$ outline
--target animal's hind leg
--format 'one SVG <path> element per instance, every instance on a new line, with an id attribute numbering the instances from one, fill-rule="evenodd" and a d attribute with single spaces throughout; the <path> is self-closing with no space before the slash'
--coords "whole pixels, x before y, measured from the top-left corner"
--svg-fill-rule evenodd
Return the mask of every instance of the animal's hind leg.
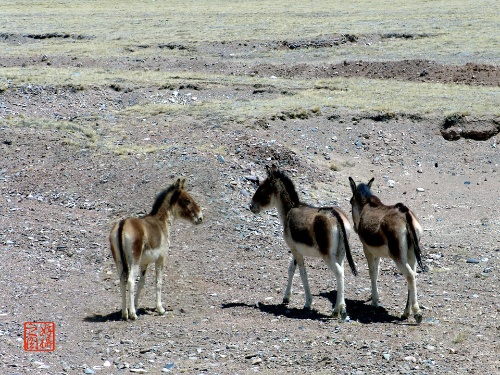
<path id="1" fill-rule="evenodd" d="M 147 265 L 141 265 L 140 274 L 140 278 L 137 286 L 137 290 L 135 294 L 135 307 L 138 308 L 138 303 L 140 295 L 145 283 L 145 278 L 147 269 Z"/>
<path id="2" fill-rule="evenodd" d="M 156 275 L 156 304 L 159 315 L 161 315 L 165 314 L 165 310 L 162 305 L 161 297 L 162 281 L 163 275 L 164 259 L 165 258 L 161 257 L 156 261 L 155 265 Z"/>
<path id="3" fill-rule="evenodd" d="M 379 307 L 379 296 L 377 284 L 377 278 L 378 278 L 380 258 L 374 257 L 363 245 L 365 255 L 368 265 L 371 283 L 371 302 L 372 306 Z"/>
<path id="4" fill-rule="evenodd" d="M 121 296 L 122 304 L 121 302 L 122 308 L 122 319 L 127 320 L 128 320 L 127 298 L 127 281 L 123 274 L 122 273 L 122 268 L 118 266 L 118 271 L 120 279 L 120 286 Z"/>
<path id="5" fill-rule="evenodd" d="M 288 304 L 289 302 L 291 291 L 293 279 L 297 264 L 297 262 L 294 256 L 292 256 L 289 266 L 288 271 L 288 280 L 283 299 L 283 304 Z"/>
<path id="6" fill-rule="evenodd" d="M 346 320 L 347 314 L 344 293 L 344 268 L 342 262 L 340 262 L 331 258 L 328 258 L 324 260 L 335 275 L 337 283 L 337 293 L 336 302 L 333 311 L 333 316 L 336 317 L 340 316 L 341 320 Z"/>
<path id="7" fill-rule="evenodd" d="M 135 320 L 137 319 L 135 304 L 135 270 L 136 266 L 132 266 L 129 273 L 127 282 L 128 294 L 128 301 L 129 309 L 128 307 L 129 312 L 128 314 L 130 319 Z"/>
<path id="8" fill-rule="evenodd" d="M 409 317 L 411 312 L 413 312 L 416 323 L 420 324 L 422 320 L 422 316 L 420 308 L 418 303 L 416 281 L 416 261 L 415 257 L 409 256 L 408 262 L 405 266 L 404 264 L 398 265 L 398 268 L 400 268 L 407 280 L 408 286 L 408 294 L 406 306 L 402 316 L 403 319 L 407 319 Z"/>

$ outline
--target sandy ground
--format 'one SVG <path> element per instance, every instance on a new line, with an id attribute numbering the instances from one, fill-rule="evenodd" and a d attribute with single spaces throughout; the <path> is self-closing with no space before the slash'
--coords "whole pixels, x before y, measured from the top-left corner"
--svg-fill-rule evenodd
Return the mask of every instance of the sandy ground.
<path id="1" fill-rule="evenodd" d="M 120 143 L 162 148 L 154 153 L 135 152 L 119 155 L 97 143 L 91 145 L 83 133 L 69 129 L 35 129 L 28 124 L 11 128 L 2 124 L 1 119 L 12 116 L 71 119 L 77 106 L 85 101 L 87 114 L 99 117 L 94 129 L 100 139 L 107 139 L 116 123 L 112 112 L 134 101 L 146 101 L 156 94 L 190 103 L 193 89 L 138 88 L 127 92 L 104 86 L 81 90 L 30 85 L 10 88 L 0 94 L 0 234 L 1 251 L 0 366 L 2 374 L 73 374 L 174 373 L 199 374 L 293 373 L 386 374 L 493 374 L 499 372 L 499 236 L 498 119 L 461 119 L 444 129 L 443 118 L 424 116 L 382 116 L 326 110 L 302 119 L 289 118 L 227 126 L 190 118 L 131 118 L 123 126 Z M 319 259 L 305 259 L 314 300 L 312 312 L 303 312 L 304 294 L 297 274 L 289 307 L 281 306 L 289 258 L 275 210 L 256 216 L 247 207 L 255 188 L 246 176 L 265 176 L 265 164 L 278 163 L 294 181 L 302 200 L 313 205 L 337 205 L 350 216 L 348 176 L 364 182 L 375 176 L 374 191 L 385 203 L 405 202 L 419 217 L 425 229 L 421 244 L 428 271 L 417 276 L 419 302 L 423 308 L 423 324 L 399 320 L 406 301 L 406 283 L 390 260 L 382 261 L 379 283 L 383 308 L 375 309 L 370 306 L 369 274 L 359 240 L 353 235 L 350 240 L 359 274 L 356 278 L 346 269 L 347 323 L 330 318 L 336 283 L 333 275 Z M 112 223 L 119 218 L 148 213 L 156 195 L 180 176 L 186 177 L 189 191 L 203 207 L 205 222 L 199 227 L 183 222 L 173 223 L 171 252 L 165 272 L 163 296 L 168 312 L 159 317 L 154 310 L 153 272 L 149 273 L 137 322 L 120 320 L 120 293 L 107 239 Z M 454 67 L 422 61 L 408 61 L 380 64 L 359 62 L 353 70 L 349 64 L 336 67 L 337 74 L 498 86 L 500 77 L 495 67 L 473 65 Z M 49 353 L 24 351 L 24 322 L 55 322 L 56 350 Z M 252 67 L 254 74 L 312 77 L 327 76 L 333 67 L 260 65 Z M 216 93 L 247 97 L 277 93 L 255 92 L 255 87 L 227 87 Z M 142 61 L 147 68 L 176 69 L 182 61 Z M 6 66 L 47 63 L 47 61 L 0 60 Z M 227 64 L 227 74 L 246 74 L 243 67 Z M 457 129 L 453 142 L 444 139 L 442 130 Z M 197 101 L 215 94 L 197 87 Z M 210 65 L 198 60 L 191 68 L 210 71 Z M 51 61 L 54 65 L 75 63 L 63 59 Z M 137 62 L 110 62 L 106 64 L 129 64 L 132 69 Z M 102 64 L 97 59 L 79 64 Z"/>

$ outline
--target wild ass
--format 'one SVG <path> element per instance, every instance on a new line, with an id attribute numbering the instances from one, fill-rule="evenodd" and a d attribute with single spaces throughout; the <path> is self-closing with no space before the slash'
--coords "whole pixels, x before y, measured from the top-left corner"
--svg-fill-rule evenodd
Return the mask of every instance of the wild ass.
<path id="1" fill-rule="evenodd" d="M 202 223 L 203 217 L 200 207 L 184 188 L 185 179 L 178 179 L 177 181 L 158 195 L 149 215 L 140 218 L 130 217 L 115 223 L 109 236 L 111 251 L 119 274 L 122 300 L 122 316 L 124 320 L 137 318 L 136 311 L 140 293 L 144 285 L 146 272 L 148 265 L 154 262 L 156 271 L 156 303 L 157 311 L 162 316 L 165 312 L 161 300 L 161 291 L 164 262 L 170 248 L 170 228 L 175 218 L 181 218 L 196 224 Z M 135 290 L 135 282 L 140 270 L 140 277 L 136 292 Z"/>
<path id="2" fill-rule="evenodd" d="M 354 229 L 361 241 L 368 264 L 371 283 L 372 297 L 372 306 L 379 306 L 379 295 L 377 287 L 377 281 L 380 257 L 391 258 L 407 280 L 408 286 L 408 294 L 407 303 L 402 318 L 407 319 L 412 311 L 417 324 L 421 324 L 422 316 L 417 299 L 416 276 L 416 266 L 417 262 L 424 272 L 426 270 L 421 259 L 421 251 L 419 245 L 419 240 L 423 232 L 423 228 L 412 211 L 401 203 L 391 206 L 384 205 L 379 198 L 372 194 L 371 189 L 374 177 L 367 184 L 361 183 L 357 187 L 353 179 L 349 177 L 350 185 L 353 195 L 351 200 Z"/>
<path id="3" fill-rule="evenodd" d="M 291 292 L 292 282 L 296 268 L 298 264 L 302 282 L 305 292 L 305 309 L 310 309 L 312 301 L 306 270 L 304 264 L 304 256 L 321 257 L 336 276 L 337 284 L 337 297 L 332 316 L 339 316 L 344 320 L 347 315 L 344 294 L 344 268 L 343 263 L 346 255 L 353 274 L 357 274 L 356 268 L 351 255 L 348 239 L 351 229 L 350 224 L 346 216 L 338 207 L 313 207 L 301 202 L 291 180 L 273 164 L 272 168 L 267 167 L 267 178 L 259 186 L 250 203 L 250 210 L 256 214 L 266 209 L 277 208 L 280 219 L 284 229 L 284 239 L 291 251 L 292 257 L 288 270 L 288 280 L 283 299 L 283 304 L 288 304 Z"/>

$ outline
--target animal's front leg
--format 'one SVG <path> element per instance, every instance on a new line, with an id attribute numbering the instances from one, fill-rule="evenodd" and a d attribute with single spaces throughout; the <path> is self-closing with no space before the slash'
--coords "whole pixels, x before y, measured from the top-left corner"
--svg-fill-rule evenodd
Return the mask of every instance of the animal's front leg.
<path id="1" fill-rule="evenodd" d="M 310 309 L 312 304 L 312 296 L 310 290 L 306 269 L 304 264 L 304 260 L 303 256 L 299 256 L 301 257 L 296 257 L 302 282 L 304 288 L 305 294 L 305 302 L 304 309 Z"/>
<path id="2" fill-rule="evenodd" d="M 376 307 L 380 306 L 379 300 L 379 296 L 377 284 L 377 280 L 379 271 L 380 258 L 374 257 L 365 246 L 363 246 L 368 265 L 371 283 L 371 304 Z"/>
<path id="3" fill-rule="evenodd" d="M 156 275 L 156 304 L 159 315 L 161 315 L 165 314 L 165 309 L 163 308 L 161 298 L 162 298 L 161 294 L 162 282 L 163 275 L 164 259 L 165 258 L 161 257 L 156 261 L 155 265 Z"/>
<path id="4" fill-rule="evenodd" d="M 292 256 L 289 266 L 288 271 L 288 280 L 283 299 L 283 304 L 288 304 L 290 298 L 293 279 L 297 264 L 297 262 L 294 256 Z"/>

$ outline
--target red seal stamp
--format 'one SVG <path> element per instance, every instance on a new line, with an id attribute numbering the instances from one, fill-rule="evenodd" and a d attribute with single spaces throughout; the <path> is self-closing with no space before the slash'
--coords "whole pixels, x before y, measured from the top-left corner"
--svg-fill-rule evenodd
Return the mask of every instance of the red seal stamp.
<path id="1" fill-rule="evenodd" d="M 24 351 L 50 352 L 55 350 L 55 322 L 24 322 Z"/>

